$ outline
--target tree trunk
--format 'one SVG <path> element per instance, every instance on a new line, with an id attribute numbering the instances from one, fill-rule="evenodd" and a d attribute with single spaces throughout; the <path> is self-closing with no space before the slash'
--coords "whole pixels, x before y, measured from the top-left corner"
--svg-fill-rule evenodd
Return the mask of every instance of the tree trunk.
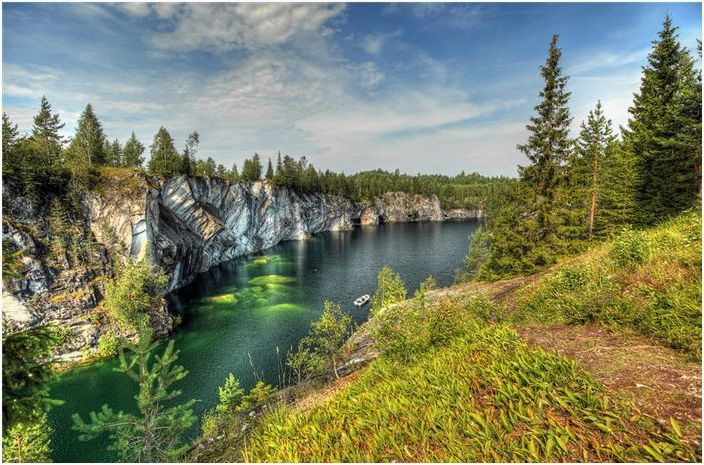
<path id="1" fill-rule="evenodd" d="M 332 357 L 333 368 L 334 372 L 335 378 L 339 380 L 339 376 L 338 376 L 336 364 L 335 357 Z"/>
<path id="2" fill-rule="evenodd" d="M 591 240 L 593 233 L 595 216 L 596 212 L 596 197 L 597 181 L 598 159 L 598 146 L 599 145 L 595 144 L 594 156 L 593 167 L 593 175 L 592 190 L 590 211 L 589 230 L 589 236 Z"/>

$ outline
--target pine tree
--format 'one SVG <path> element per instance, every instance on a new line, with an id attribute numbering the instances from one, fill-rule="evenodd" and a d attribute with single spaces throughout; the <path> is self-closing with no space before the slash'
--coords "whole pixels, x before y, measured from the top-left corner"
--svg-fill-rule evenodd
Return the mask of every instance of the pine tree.
<path id="1" fill-rule="evenodd" d="M 55 376 L 51 356 L 55 347 L 63 341 L 63 334 L 56 326 L 44 325 L 5 335 L 2 345 L 2 358 L 3 362 L 2 379 L 2 405 L 3 429 L 18 423 L 31 423 L 39 419 L 42 413 L 63 402 L 51 398 L 48 384 Z"/>
<path id="2" fill-rule="evenodd" d="M 58 114 L 53 114 L 51 105 L 46 97 L 42 95 L 39 113 L 34 117 L 31 137 L 37 144 L 41 151 L 45 156 L 49 164 L 53 163 L 60 152 L 63 139 L 59 132 L 66 124 L 61 122 Z"/>
<path id="3" fill-rule="evenodd" d="M 17 139 L 19 133 L 17 125 L 12 124 L 7 114 L 3 111 L 2 116 L 2 169 L 4 175 L 14 175 L 16 172 L 21 170 L 21 166 L 19 166 L 19 161 L 15 156 L 15 152 L 14 150 Z"/>
<path id="4" fill-rule="evenodd" d="M 115 412 L 107 405 L 102 406 L 102 411 L 90 413 L 90 423 L 85 423 L 78 413 L 73 415 L 74 429 L 78 431 L 80 440 L 85 441 L 93 439 L 107 432 L 114 441 L 108 449 L 116 450 L 123 461 L 132 462 L 174 462 L 188 448 L 188 444 L 183 442 L 182 436 L 197 419 L 191 409 L 196 400 L 189 400 L 183 403 L 174 405 L 173 400 L 182 394 L 180 390 L 172 388 L 173 384 L 184 378 L 188 373 L 181 365 L 172 365 L 178 358 L 178 351 L 174 351 L 174 340 L 169 341 L 163 354 L 154 356 L 154 362 L 149 363 L 159 342 L 151 343 L 152 331 L 145 326 L 141 330 L 139 342 L 127 349 L 133 354 L 128 358 L 124 351 L 120 351 L 120 365 L 116 370 L 125 374 L 139 385 L 139 391 L 136 397 L 138 414 Z"/>
<path id="5" fill-rule="evenodd" d="M 546 84 L 539 95 L 543 100 L 534 108 L 538 115 L 530 118 L 531 124 L 525 126 L 531 134 L 526 144 L 518 145 L 518 149 L 531 161 L 531 165 L 519 168 L 521 180 L 533 188 L 538 196 L 543 197 L 549 202 L 554 198 L 555 191 L 561 184 L 563 180 L 563 168 L 568 159 L 572 143 L 569 137 L 569 126 L 572 120 L 569 114 L 568 104 L 570 93 L 565 90 L 567 79 L 562 73 L 559 63 L 561 51 L 557 46 L 558 36 L 554 35 L 551 42 L 547 61 L 539 70 Z"/>
<path id="6" fill-rule="evenodd" d="M 627 130 L 624 131 L 624 141 L 636 160 L 638 187 L 637 191 L 641 222 L 647 224 L 662 220 L 672 214 L 692 206 L 696 201 L 699 188 L 701 157 L 701 81 L 696 75 L 692 59 L 686 49 L 677 40 L 677 27 L 673 27 L 671 17 L 667 15 L 644 68 L 639 92 L 635 95 Z"/>
<path id="7" fill-rule="evenodd" d="M 143 144 L 137 139 L 134 132 L 132 132 L 131 136 L 126 143 L 123 150 L 123 165 L 127 167 L 141 167 L 144 161 L 143 155 L 145 148 Z"/>
<path id="8" fill-rule="evenodd" d="M 187 138 L 183 154 L 181 159 L 180 170 L 180 174 L 191 176 L 195 173 L 196 155 L 200 137 L 198 132 L 194 131 Z"/>
<path id="9" fill-rule="evenodd" d="M 30 463 L 51 462 L 51 439 L 52 429 L 48 423 L 46 414 L 41 414 L 38 418 L 30 421 L 15 423 L 8 428 L 3 435 L 2 442 L 2 458 L 4 463 Z"/>
<path id="10" fill-rule="evenodd" d="M 151 148 L 151 157 L 148 166 L 150 172 L 168 178 L 178 174 L 181 164 L 181 158 L 175 149 L 172 137 L 164 127 L 161 126 L 154 138 Z"/>
<path id="11" fill-rule="evenodd" d="M 104 143 L 104 147 L 103 151 L 105 155 L 105 161 L 108 166 L 113 166 L 117 167 L 122 166 L 122 152 L 123 150 L 120 144 L 118 139 L 116 139 L 111 143 L 106 139 Z"/>
<path id="12" fill-rule="evenodd" d="M 579 250 L 582 231 L 579 221 L 579 211 L 570 204 L 575 195 L 570 185 L 569 165 L 573 157 L 572 150 L 573 142 L 569 137 L 569 126 L 572 120 L 569 114 L 568 104 L 570 93 L 566 91 L 567 76 L 563 76 L 559 63 L 562 51 L 557 47 L 558 36 L 554 35 L 549 47 L 548 58 L 540 71 L 545 83 L 540 95 L 541 101 L 535 108 L 537 115 L 530 118 L 530 124 L 526 126 L 530 133 L 527 143 L 517 147 L 532 163 L 527 166 L 519 166 L 520 182 L 510 201 L 500 210 L 493 222 L 491 234 L 491 251 L 480 276 L 504 276 L 519 273 L 529 273 L 554 262 L 559 256 Z"/>
<path id="13" fill-rule="evenodd" d="M 85 108 L 78 122 L 76 133 L 71 142 L 69 149 L 70 157 L 74 165 L 79 166 L 100 166 L 106 163 L 106 155 L 104 151 L 104 146 L 105 136 L 103 132 L 102 125 L 93 111 L 90 102 Z"/>
<path id="14" fill-rule="evenodd" d="M 237 165 L 236 163 L 233 163 L 233 166 L 231 172 L 231 177 L 232 175 L 233 179 L 237 179 L 239 178 L 239 174 L 238 170 Z"/>
<path id="15" fill-rule="evenodd" d="M 589 112 L 587 120 L 582 122 L 580 134 L 576 146 L 576 156 L 572 168 L 575 185 L 580 195 L 585 194 L 589 197 L 588 204 L 588 231 L 590 238 L 594 233 L 597 207 L 600 200 L 604 175 L 606 158 L 610 155 L 608 152 L 615 142 L 611 121 L 604 116 L 600 100 L 594 109 Z M 577 199 L 583 202 L 586 198 Z"/>
<path id="16" fill-rule="evenodd" d="M 271 180 L 273 179 L 274 175 L 273 167 L 272 165 L 271 158 L 269 158 L 268 161 L 268 165 L 266 175 L 266 179 Z"/>

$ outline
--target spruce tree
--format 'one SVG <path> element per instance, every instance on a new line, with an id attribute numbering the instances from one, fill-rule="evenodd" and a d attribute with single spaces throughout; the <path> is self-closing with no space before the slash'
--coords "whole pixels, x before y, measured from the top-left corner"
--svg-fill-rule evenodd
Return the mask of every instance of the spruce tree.
<path id="1" fill-rule="evenodd" d="M 500 210 L 493 222 L 491 234 L 491 251 L 481 275 L 494 277 L 533 272 L 539 268 L 552 263 L 560 256 L 579 249 L 582 232 L 579 222 L 579 211 L 570 204 L 574 196 L 569 180 L 573 143 L 569 136 L 569 126 L 572 120 L 569 113 L 568 104 L 570 93 L 566 91 L 567 77 L 562 75 L 560 64 L 561 51 L 557 46 L 558 36 L 554 35 L 551 41 L 546 62 L 539 70 L 545 84 L 540 94 L 541 101 L 535 108 L 537 115 L 532 117 L 526 127 L 530 133 L 527 143 L 517 147 L 532 163 L 526 166 L 519 166 L 520 181 L 510 201 Z"/>
<path id="2" fill-rule="evenodd" d="M 177 175 L 181 166 L 181 158 L 175 149 L 172 137 L 164 127 L 161 126 L 154 138 L 151 148 L 151 157 L 148 166 L 150 172 L 168 178 Z"/>
<path id="3" fill-rule="evenodd" d="M 143 326 L 140 332 L 140 338 L 137 344 L 128 348 L 132 355 L 128 357 L 123 350 L 119 353 L 120 366 L 116 370 L 125 374 L 138 384 L 139 391 L 136 397 L 138 414 L 115 412 L 106 404 L 100 411 L 90 413 L 90 423 L 85 423 L 78 413 L 73 415 L 74 429 L 78 431 L 80 440 L 87 441 L 107 433 L 114 442 L 108 448 L 117 451 L 121 460 L 129 462 L 174 462 L 189 447 L 183 440 L 183 435 L 197 419 L 191 409 L 196 400 L 189 400 L 180 404 L 174 404 L 174 399 L 181 395 L 181 391 L 172 387 L 189 373 L 181 365 L 173 365 L 178 358 L 178 351 L 174 351 L 174 340 L 169 341 L 162 355 L 153 355 L 159 342 L 151 342 L 152 332 L 147 326 Z"/>
<path id="4" fill-rule="evenodd" d="M 71 142 L 69 149 L 70 158 L 75 170 L 77 167 L 86 166 L 96 166 L 105 165 L 107 158 L 104 149 L 105 136 L 103 132 L 102 125 L 93 111 L 92 105 L 89 102 L 86 106 L 78 122 L 76 133 Z"/>
<path id="5" fill-rule="evenodd" d="M 677 27 L 673 26 L 671 17 L 667 15 L 648 58 L 648 64 L 644 67 L 640 88 L 629 111 L 631 115 L 623 137 L 627 148 L 635 156 L 637 171 L 637 198 L 639 205 L 640 222 L 647 224 L 659 221 L 695 204 L 699 190 L 701 158 L 701 81 L 696 74 L 692 58 L 678 40 Z"/>
<path id="6" fill-rule="evenodd" d="M 611 121 L 604 116 L 600 100 L 594 109 L 589 112 L 586 120 L 580 124 L 580 135 L 576 144 L 575 159 L 572 165 L 573 176 L 576 189 L 582 198 L 576 200 L 582 203 L 588 202 L 587 228 L 590 238 L 594 233 L 596 217 L 604 182 L 605 160 L 610 155 L 608 152 L 615 142 Z"/>
<path id="7" fill-rule="evenodd" d="M 3 112 L 2 115 L 2 169 L 4 175 L 13 175 L 20 170 L 19 161 L 15 156 L 14 148 L 17 141 L 17 137 L 19 133 L 17 125 L 12 124 L 7 114 Z"/>
<path id="8" fill-rule="evenodd" d="M 145 148 L 143 144 L 137 139 L 134 132 L 132 132 L 131 136 L 126 143 L 123 149 L 123 165 L 127 167 L 141 167 L 144 161 L 143 155 Z"/>
<path id="9" fill-rule="evenodd" d="M 236 163 L 233 163 L 233 166 L 231 172 L 233 179 L 237 179 L 239 178 L 239 174 L 238 170 L 237 165 Z"/>
<path id="10" fill-rule="evenodd" d="M 59 132 L 66 124 L 61 122 L 58 114 L 53 114 L 51 105 L 46 97 L 42 95 L 39 113 L 34 117 L 31 137 L 36 143 L 44 155 L 49 163 L 53 163 L 60 152 L 63 139 Z"/>
<path id="11" fill-rule="evenodd" d="M 268 165 L 266 175 L 266 179 L 271 180 L 273 179 L 274 175 L 273 167 L 272 165 L 271 158 L 269 158 L 268 161 Z"/>
<path id="12" fill-rule="evenodd" d="M 198 131 L 194 131 L 187 138 L 183 154 L 182 154 L 179 173 L 189 176 L 195 174 L 196 156 L 200 138 Z"/>

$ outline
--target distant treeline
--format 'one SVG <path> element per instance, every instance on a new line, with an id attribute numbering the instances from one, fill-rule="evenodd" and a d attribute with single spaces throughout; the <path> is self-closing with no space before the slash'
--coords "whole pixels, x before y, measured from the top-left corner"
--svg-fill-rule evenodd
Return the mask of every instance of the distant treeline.
<path id="1" fill-rule="evenodd" d="M 44 198 L 46 193 L 62 194 L 69 185 L 82 185 L 89 188 L 99 182 L 99 168 L 106 166 L 145 169 L 149 173 L 167 178 L 179 175 L 214 177 L 233 180 L 254 181 L 266 178 L 277 185 L 287 187 L 302 193 L 318 192 L 346 197 L 356 201 L 368 200 L 392 191 L 438 195 L 444 209 L 457 208 L 484 209 L 506 192 L 515 181 L 505 177 L 488 177 L 475 173 L 452 176 L 434 175 L 411 175 L 379 170 L 362 172 L 352 175 L 316 169 L 304 156 L 298 159 L 279 153 L 274 162 L 269 158 L 265 169 L 260 155 L 255 153 L 251 158 L 245 159 L 240 173 L 235 163 L 229 170 L 210 157 L 197 158 L 200 135 L 195 131 L 187 137 L 183 149 L 179 152 L 170 133 L 162 126 L 157 132 L 150 147 L 150 158 L 145 160 L 145 147 L 133 134 L 123 145 L 116 138 L 110 143 L 90 103 L 86 107 L 78 122 L 76 133 L 70 141 L 64 141 L 58 131 L 65 126 L 58 114 L 54 114 L 47 98 L 42 96 L 39 113 L 35 116 L 31 134 L 20 138 L 18 129 L 3 112 L 3 175 L 13 179 L 26 195 L 38 199 Z"/>

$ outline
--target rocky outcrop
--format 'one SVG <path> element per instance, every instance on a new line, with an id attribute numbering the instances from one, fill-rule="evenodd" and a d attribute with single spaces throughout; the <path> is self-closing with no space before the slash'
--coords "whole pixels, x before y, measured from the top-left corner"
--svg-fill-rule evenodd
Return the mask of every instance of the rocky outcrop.
<path id="1" fill-rule="evenodd" d="M 446 220 L 457 220 L 457 221 L 483 219 L 483 210 L 457 209 L 452 209 L 444 212 L 444 216 Z"/>
<path id="2" fill-rule="evenodd" d="M 37 207 L 14 191 L 8 182 L 4 188 L 3 245 L 20 252 L 18 276 L 7 281 L 3 291 L 4 316 L 15 329 L 53 320 L 70 328 L 76 336 L 70 350 L 95 344 L 100 335 L 100 317 L 93 310 L 102 298 L 104 277 L 109 274 L 110 262 L 149 256 L 152 261 L 163 268 L 170 278 L 167 290 L 172 290 L 190 283 L 197 274 L 225 261 L 270 247 L 284 240 L 304 239 L 317 232 L 350 229 L 357 224 L 375 224 L 387 222 L 442 221 L 446 218 L 437 196 L 392 192 L 365 203 L 355 203 L 346 198 L 320 194 L 302 194 L 266 181 L 254 182 L 235 182 L 217 178 L 177 177 L 166 180 L 135 173 L 118 178 L 103 179 L 98 190 L 85 193 L 82 202 L 83 215 L 90 230 L 85 239 L 93 242 L 96 249 L 90 266 L 77 262 L 47 262 L 47 249 L 52 239 L 48 222 L 48 209 Z M 153 315 L 152 319 L 166 332 L 172 323 L 165 315 Z"/>

